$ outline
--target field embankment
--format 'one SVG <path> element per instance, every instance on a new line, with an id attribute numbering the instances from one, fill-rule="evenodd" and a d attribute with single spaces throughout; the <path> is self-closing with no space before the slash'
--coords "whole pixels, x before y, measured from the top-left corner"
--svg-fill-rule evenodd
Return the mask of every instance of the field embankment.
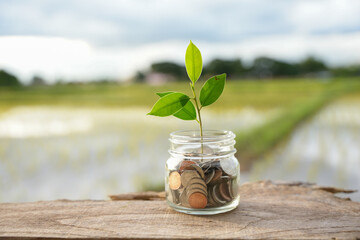
<path id="1" fill-rule="evenodd" d="M 257 158 L 264 154 L 291 133 L 294 129 L 297 126 L 302 122 L 315 114 L 323 107 L 328 104 L 333 100 L 341 96 L 360 94 L 360 81 L 339 81 L 329 86 L 325 89 L 305 100 L 294 102 L 286 108 L 283 112 L 273 119 L 258 127 L 246 132 L 238 133 L 236 139 L 237 156 L 241 163 L 242 169 L 246 170 L 250 167 L 252 160 Z"/>

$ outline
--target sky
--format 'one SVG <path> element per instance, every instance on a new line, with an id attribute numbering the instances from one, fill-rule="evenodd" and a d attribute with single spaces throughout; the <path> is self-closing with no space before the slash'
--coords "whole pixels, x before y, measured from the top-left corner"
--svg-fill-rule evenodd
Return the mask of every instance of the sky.
<path id="1" fill-rule="evenodd" d="M 184 0 L 64 0 L 60 1 L 32 0 L 0 0 L 0 68 L 7 70 L 18 76 L 23 82 L 29 82 L 33 75 L 38 75 L 51 82 L 61 79 L 80 81 L 92 80 L 98 78 L 111 78 L 124 80 L 134 75 L 137 70 L 146 70 L 152 62 L 165 61 L 174 61 L 183 65 L 186 48 L 190 39 L 198 46 L 202 53 L 204 64 L 215 58 L 239 58 L 248 63 L 258 56 L 267 56 L 289 61 L 297 61 L 311 55 L 322 59 L 330 65 L 360 64 L 360 0 L 354 0 Z"/>

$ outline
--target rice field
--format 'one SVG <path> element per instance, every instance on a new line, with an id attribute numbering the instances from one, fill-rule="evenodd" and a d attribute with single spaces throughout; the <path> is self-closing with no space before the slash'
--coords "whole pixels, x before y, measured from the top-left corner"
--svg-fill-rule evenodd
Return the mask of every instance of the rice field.
<path id="1" fill-rule="evenodd" d="M 168 137 L 170 132 L 182 129 L 192 129 L 196 126 L 194 122 L 186 122 L 173 118 L 156 118 L 146 115 L 148 110 L 144 108 L 116 109 L 96 109 L 86 108 L 78 109 L 39 107 L 16 107 L 3 114 L 0 118 L 0 200 L 5 202 L 47 200 L 64 198 L 73 199 L 104 199 L 109 194 L 136 191 L 152 188 L 162 188 L 165 161 L 168 157 Z M 244 109 L 233 113 L 229 112 L 220 116 L 214 113 L 209 112 L 203 116 L 209 128 L 229 129 L 235 131 L 260 125 L 268 118 L 277 113 L 272 111 L 258 111 L 254 109 Z"/>
<path id="2" fill-rule="evenodd" d="M 62 199 L 104 199 L 109 194 L 162 188 L 164 164 L 168 156 L 168 134 L 173 131 L 197 128 L 196 122 L 182 121 L 175 118 L 158 118 L 145 115 L 157 98 L 154 93 L 175 89 L 187 93 L 188 86 L 185 82 L 161 86 L 130 85 L 126 86 L 110 85 L 60 86 L 54 87 L 10 89 L 0 89 L 0 202 L 11 202 Z M 272 150 L 255 160 L 249 171 L 242 174 L 241 182 L 262 179 L 274 179 L 312 181 L 321 184 L 352 188 L 359 188 L 359 179 L 355 173 L 359 167 L 360 125 L 359 121 L 360 91 L 356 91 L 331 103 L 312 118 L 308 119 L 299 126 L 283 141 Z M 238 134 L 250 132 L 286 115 L 289 109 L 317 96 L 346 88 L 348 92 L 359 89 L 360 81 L 319 81 L 299 79 L 299 80 L 255 81 L 228 82 L 224 93 L 217 103 L 203 111 L 204 127 L 208 129 L 228 129 Z"/>
<path id="3" fill-rule="evenodd" d="M 242 175 L 242 181 L 253 181 L 263 179 L 285 180 L 290 181 L 297 181 L 301 180 L 325 186 L 335 186 L 347 189 L 359 190 L 360 181 L 360 96 L 351 100 L 343 98 L 331 104 L 322 110 L 315 116 L 311 119 L 301 124 L 288 138 L 285 142 L 256 161 L 250 171 Z M 360 201 L 360 193 L 358 192 L 347 196 L 354 200 Z"/>

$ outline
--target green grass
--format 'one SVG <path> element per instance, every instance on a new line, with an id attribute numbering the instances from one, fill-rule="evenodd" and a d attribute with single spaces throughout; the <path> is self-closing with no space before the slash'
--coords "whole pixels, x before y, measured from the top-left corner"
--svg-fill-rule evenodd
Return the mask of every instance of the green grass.
<path id="1" fill-rule="evenodd" d="M 144 84 L 124 85 L 99 85 L 95 84 L 91 85 L 83 85 L 63 86 L 28 88 L 0 88 L 0 109 L 6 109 L 16 106 L 48 105 L 82 107 L 132 107 L 136 106 L 145 107 L 150 109 L 152 105 L 158 98 L 154 92 L 168 91 L 170 89 L 190 94 L 188 83 L 183 83 L 173 83 L 161 86 L 149 86 Z M 229 81 L 226 86 L 223 94 L 219 100 L 207 109 L 218 110 L 239 109 L 248 106 L 258 109 L 266 109 L 279 108 L 290 106 L 293 102 L 306 100 L 308 98 L 321 93 L 327 89 L 337 85 L 341 85 L 341 81 L 324 82 L 302 79 L 292 79 L 288 80 L 256 81 Z M 202 83 L 200 83 L 197 90 L 199 90 Z"/>

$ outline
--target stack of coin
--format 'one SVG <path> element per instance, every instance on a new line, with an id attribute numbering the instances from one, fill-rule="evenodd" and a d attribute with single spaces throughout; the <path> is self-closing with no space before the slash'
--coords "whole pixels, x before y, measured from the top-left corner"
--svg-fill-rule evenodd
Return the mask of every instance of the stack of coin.
<path id="1" fill-rule="evenodd" d="M 181 180 L 184 187 L 183 196 L 180 200 L 183 205 L 190 205 L 190 207 L 195 208 L 205 208 L 207 204 L 207 188 L 206 184 L 204 180 L 198 172 L 199 171 L 193 170 L 184 170 L 181 175 Z"/>
<path id="2" fill-rule="evenodd" d="M 224 161 L 217 159 L 207 162 L 198 164 L 190 160 L 183 160 L 178 166 L 176 171 L 170 172 L 168 181 L 171 194 L 171 200 L 176 204 L 178 204 L 184 207 L 193 208 L 215 207 L 224 205 L 234 200 L 237 195 L 236 168 L 234 171 L 229 161 Z"/>

